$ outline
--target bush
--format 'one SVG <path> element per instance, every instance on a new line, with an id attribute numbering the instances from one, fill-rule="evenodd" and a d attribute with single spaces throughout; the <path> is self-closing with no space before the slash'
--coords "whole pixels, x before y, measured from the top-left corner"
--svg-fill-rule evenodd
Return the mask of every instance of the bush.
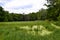
<path id="1" fill-rule="evenodd" d="M 60 21 L 60 16 L 57 17 L 58 21 Z"/>

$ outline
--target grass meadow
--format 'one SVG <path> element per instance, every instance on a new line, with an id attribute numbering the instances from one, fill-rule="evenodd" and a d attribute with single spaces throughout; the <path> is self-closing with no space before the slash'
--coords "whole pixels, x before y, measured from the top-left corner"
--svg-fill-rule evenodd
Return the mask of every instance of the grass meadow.
<path id="1" fill-rule="evenodd" d="M 0 22 L 0 40 L 60 40 L 60 22 L 56 21 L 57 22 L 51 21 L 26 21 L 28 22 L 24 21 L 25 22 L 21 21 L 23 22 Z"/>

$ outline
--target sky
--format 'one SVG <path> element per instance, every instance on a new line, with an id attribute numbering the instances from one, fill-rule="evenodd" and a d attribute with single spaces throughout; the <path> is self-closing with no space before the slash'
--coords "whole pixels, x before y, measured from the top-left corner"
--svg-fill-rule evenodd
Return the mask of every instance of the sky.
<path id="1" fill-rule="evenodd" d="M 36 12 L 40 10 L 42 8 L 46 9 L 47 7 L 43 5 L 48 2 L 45 1 L 47 0 L 0 0 L 0 7 L 1 5 L 4 9 L 5 10 L 10 12 L 10 13 L 14 12 L 12 13 L 23 13 L 27 14 L 32 12 Z"/>

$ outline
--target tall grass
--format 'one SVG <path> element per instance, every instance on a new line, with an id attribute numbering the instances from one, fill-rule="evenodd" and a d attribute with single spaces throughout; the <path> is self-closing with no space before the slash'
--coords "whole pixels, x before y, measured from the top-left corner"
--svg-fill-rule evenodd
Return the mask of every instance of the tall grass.
<path id="1" fill-rule="evenodd" d="M 52 24 L 49 23 L 57 23 L 55 22 L 40 21 L 29 21 L 27 22 L 0 22 L 0 40 L 60 40 L 60 29 L 57 29 L 50 25 Z M 27 26 L 32 27 L 34 25 L 38 25 L 36 26 L 43 25 L 47 30 L 52 31 L 53 31 L 53 33 L 48 35 L 42 36 L 36 33 L 38 32 L 36 31 L 35 30 L 36 34 L 37 35 L 28 34 L 26 30 L 19 29 L 21 28 L 19 27 Z M 38 29 L 38 31 L 39 31 L 39 30 Z"/>

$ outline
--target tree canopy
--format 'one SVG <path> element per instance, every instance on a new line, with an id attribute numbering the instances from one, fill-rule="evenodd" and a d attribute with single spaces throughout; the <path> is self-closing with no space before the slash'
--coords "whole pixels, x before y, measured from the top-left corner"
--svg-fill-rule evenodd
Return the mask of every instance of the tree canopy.
<path id="1" fill-rule="evenodd" d="M 35 13 L 36 12 L 34 12 L 27 14 L 22 13 L 24 14 L 22 14 L 18 13 L 20 14 L 14 13 L 8 13 L 10 12 L 3 10 L 5 9 L 0 6 L 0 22 L 7 21 L 30 21 L 43 20 L 56 20 L 54 21 L 60 20 L 60 0 L 47 0 L 47 5 L 46 3 L 47 9 L 42 9 Z"/>
<path id="2" fill-rule="evenodd" d="M 8 11 L 4 11 L 4 10 L 1 6 L 0 9 L 0 22 L 7 21 L 30 21 L 41 20 L 45 20 L 46 16 L 46 9 L 42 9 L 35 13 L 34 12 L 27 14 L 22 14 L 18 13 L 20 14 L 14 13 L 9 13 Z"/>
<path id="3" fill-rule="evenodd" d="M 57 18 L 60 14 L 60 0 L 47 0 L 48 5 L 46 6 L 48 7 L 47 11 L 48 15 L 47 13 L 48 18 L 49 20 L 49 18 L 53 20 L 57 20 Z"/>

